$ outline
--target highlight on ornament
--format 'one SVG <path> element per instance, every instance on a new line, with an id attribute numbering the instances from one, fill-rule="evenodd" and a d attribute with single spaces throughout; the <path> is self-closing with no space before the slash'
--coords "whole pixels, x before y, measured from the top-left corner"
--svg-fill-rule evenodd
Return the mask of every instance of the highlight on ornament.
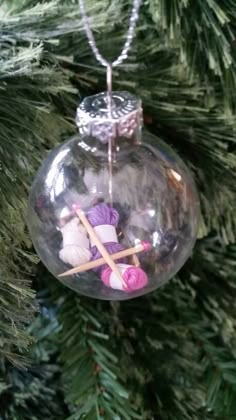
<path id="1" fill-rule="evenodd" d="M 61 277 L 74 274 L 92 269 L 99 274 L 102 281 L 108 287 L 126 292 L 130 292 L 145 287 L 148 281 L 146 273 L 138 266 L 127 264 L 127 258 L 137 253 L 151 250 L 151 245 L 147 242 L 143 242 L 135 247 L 126 249 L 119 243 L 116 230 L 119 219 L 119 213 L 113 208 L 103 203 L 93 207 L 85 214 L 76 203 L 72 206 L 74 215 L 61 229 L 63 237 L 63 247 L 59 253 L 60 259 L 76 268 L 66 271 L 58 276 Z"/>

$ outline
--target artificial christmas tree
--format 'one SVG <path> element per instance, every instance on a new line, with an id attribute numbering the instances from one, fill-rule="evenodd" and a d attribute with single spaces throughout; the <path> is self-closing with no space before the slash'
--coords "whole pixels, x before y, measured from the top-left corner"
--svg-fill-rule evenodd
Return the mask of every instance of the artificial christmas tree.
<path id="1" fill-rule="evenodd" d="M 116 73 L 115 89 L 137 92 L 143 101 L 145 121 L 153 135 L 169 143 L 180 155 L 194 175 L 201 202 L 201 220 L 197 244 L 191 257 L 178 275 L 165 286 L 152 294 L 126 302 L 101 302 L 80 296 L 59 284 L 37 261 L 26 227 L 26 210 L 28 189 L 36 170 L 49 150 L 74 133 L 74 110 L 79 99 L 104 89 L 104 73 L 91 56 L 82 27 L 77 1 L 5 1 L 0 4 L 1 38 L 0 99 L 1 225 L 1 267 L 0 286 L 1 358 L 0 419 L 136 419 L 236 419 L 236 308 L 234 296 L 235 286 L 235 232 L 235 89 L 236 85 L 235 24 L 236 4 L 232 1 L 149 0 L 142 6 L 136 39 L 128 61 Z M 98 3 L 89 0 L 87 7 L 99 47 L 106 57 L 116 57 L 123 43 L 124 27 L 127 22 L 130 3 L 104 0 Z"/>

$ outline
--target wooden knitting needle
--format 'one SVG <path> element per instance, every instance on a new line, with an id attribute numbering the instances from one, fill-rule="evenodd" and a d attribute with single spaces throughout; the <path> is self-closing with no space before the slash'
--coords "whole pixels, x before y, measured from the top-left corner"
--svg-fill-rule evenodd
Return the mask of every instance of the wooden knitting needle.
<path id="1" fill-rule="evenodd" d="M 138 257 L 136 253 L 134 253 L 131 257 L 132 264 L 137 267 L 140 267 L 140 263 Z M 130 241 L 129 240 L 124 232 L 122 232 L 125 240 L 126 240 L 127 244 L 130 245 Z"/>
<path id="2" fill-rule="evenodd" d="M 123 250 L 113 254 L 110 254 L 111 260 L 115 260 L 139 253 L 145 251 L 149 251 L 151 248 L 151 244 L 147 242 L 141 242 L 141 243 L 131 248 Z M 106 262 L 104 258 L 100 258 L 98 259 L 90 262 L 79 266 L 69 270 L 59 275 L 59 277 L 62 277 L 75 274 L 95 268 L 105 263 Z"/>
<path id="3" fill-rule="evenodd" d="M 89 222 L 84 213 L 78 206 L 74 206 L 74 209 L 80 220 L 84 226 L 87 231 L 89 235 L 93 240 L 94 243 L 99 251 L 103 257 L 105 261 L 114 273 L 120 280 L 122 282 L 122 286 L 126 289 L 126 284 L 118 268 L 112 259 L 110 255 L 98 237 L 95 231 Z"/>
<path id="4" fill-rule="evenodd" d="M 136 267 L 140 267 L 140 264 L 137 254 L 133 254 L 132 256 L 131 254 L 131 263 Z M 119 236 L 123 235 L 124 238 L 127 243 L 128 247 L 130 244 L 130 242 L 125 233 L 121 231 L 119 235 L 118 234 L 118 238 L 119 240 Z"/>
<path id="5" fill-rule="evenodd" d="M 138 258 L 136 254 L 133 254 L 132 257 L 132 262 L 134 266 L 139 267 L 140 267 L 140 263 Z"/>

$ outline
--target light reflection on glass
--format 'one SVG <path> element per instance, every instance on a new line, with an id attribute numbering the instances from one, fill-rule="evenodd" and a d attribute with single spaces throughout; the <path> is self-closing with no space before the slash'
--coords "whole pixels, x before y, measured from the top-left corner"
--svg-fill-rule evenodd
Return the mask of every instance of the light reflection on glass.
<path id="1" fill-rule="evenodd" d="M 172 169 L 170 171 L 173 176 L 176 180 L 180 182 L 182 178 L 181 175 Z"/>
<path id="2" fill-rule="evenodd" d="M 152 209 L 148 211 L 148 215 L 151 217 L 154 217 L 156 213 L 157 212 L 153 209 Z"/>
<path id="3" fill-rule="evenodd" d="M 91 193 L 95 194 L 96 192 L 97 194 L 97 186 L 96 185 L 91 188 Z"/>
<path id="4" fill-rule="evenodd" d="M 154 247 L 160 243 L 160 239 L 161 239 L 159 232 L 155 231 L 152 236 L 153 238 L 153 245 Z"/>
<path id="5" fill-rule="evenodd" d="M 68 147 L 67 149 L 60 151 L 53 161 L 51 166 L 45 179 L 45 183 L 48 188 L 50 191 L 50 195 L 51 201 L 54 201 L 56 196 L 60 194 L 63 191 L 64 187 L 64 174 L 60 172 L 60 167 L 58 166 L 60 163 L 66 156 L 70 150 Z M 55 178 L 57 179 L 55 184 Z"/>

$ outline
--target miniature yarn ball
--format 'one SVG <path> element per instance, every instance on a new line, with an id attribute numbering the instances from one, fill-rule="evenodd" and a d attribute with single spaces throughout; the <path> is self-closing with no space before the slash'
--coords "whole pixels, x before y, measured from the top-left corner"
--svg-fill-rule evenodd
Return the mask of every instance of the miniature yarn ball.
<path id="1" fill-rule="evenodd" d="M 199 216 L 199 202 L 192 176 L 182 160 L 171 148 L 148 132 L 143 131 L 141 143 L 135 144 L 126 139 L 116 139 L 113 150 L 112 174 L 108 160 L 107 145 L 88 135 L 77 135 L 65 142 L 49 153 L 38 172 L 31 189 L 28 212 L 28 225 L 34 247 L 45 266 L 62 283 L 80 294 L 103 300 L 125 300 L 137 297 L 153 291 L 165 283 L 175 275 L 190 256 L 197 236 Z M 83 271 L 64 276 L 60 275 L 77 267 L 88 267 L 92 264 L 99 264 Z M 89 233 L 82 219 L 82 213 L 93 230 Z M 111 268 L 110 256 L 115 256 L 114 264 L 118 272 Z M 108 260 L 104 259 L 104 248 L 107 256 Z"/>

